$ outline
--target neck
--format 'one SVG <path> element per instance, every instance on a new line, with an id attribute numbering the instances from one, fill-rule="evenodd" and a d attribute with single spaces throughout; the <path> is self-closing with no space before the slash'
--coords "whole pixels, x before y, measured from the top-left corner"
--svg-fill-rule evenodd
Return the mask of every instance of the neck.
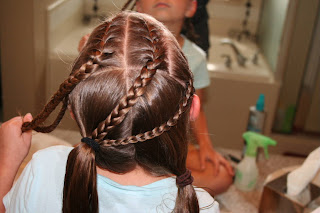
<path id="1" fill-rule="evenodd" d="M 133 170 L 124 174 L 120 174 L 116 173 L 106 170 L 97 167 L 97 172 L 98 174 L 108 178 L 122 185 L 129 185 L 142 186 L 147 185 L 160 180 L 161 180 L 171 176 L 168 175 L 164 176 L 155 176 L 145 170 L 139 166 L 138 166 Z"/>
<path id="2" fill-rule="evenodd" d="M 183 26 L 183 21 L 181 22 L 176 21 L 174 22 L 163 22 L 164 24 L 174 36 L 177 40 L 179 44 L 180 48 L 181 46 L 181 49 L 184 43 L 184 39 L 181 35 L 181 31 Z"/>

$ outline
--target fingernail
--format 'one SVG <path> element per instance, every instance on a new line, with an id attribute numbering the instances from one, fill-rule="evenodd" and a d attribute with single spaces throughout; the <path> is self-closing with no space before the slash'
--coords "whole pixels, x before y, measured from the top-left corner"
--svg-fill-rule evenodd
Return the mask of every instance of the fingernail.
<path id="1" fill-rule="evenodd" d="M 27 113 L 25 116 L 28 121 L 31 121 L 33 119 L 31 113 Z"/>

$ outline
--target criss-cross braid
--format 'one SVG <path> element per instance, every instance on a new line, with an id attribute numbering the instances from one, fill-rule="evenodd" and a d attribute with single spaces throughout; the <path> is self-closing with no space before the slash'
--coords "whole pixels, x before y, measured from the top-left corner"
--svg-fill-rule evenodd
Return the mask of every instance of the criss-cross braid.
<path id="1" fill-rule="evenodd" d="M 121 99 L 119 103 L 104 121 L 100 122 L 97 128 L 93 131 L 92 136 L 93 139 L 96 139 L 96 141 L 101 141 L 105 138 L 109 131 L 119 124 L 125 119 L 126 115 L 130 110 L 137 102 L 139 98 L 145 93 L 146 86 L 149 85 L 158 68 L 165 63 L 164 58 L 164 54 L 162 49 L 157 47 L 159 39 L 157 36 L 157 29 L 151 25 L 150 27 L 147 23 L 143 22 L 141 23 L 145 26 L 149 33 L 144 37 L 148 43 L 149 42 L 152 47 L 152 57 L 147 63 L 141 70 L 140 75 L 136 78 L 132 87 L 128 91 L 126 95 Z"/>
<path id="2" fill-rule="evenodd" d="M 185 94 L 184 98 L 179 105 L 179 109 L 178 110 L 169 120 L 158 127 L 156 127 L 150 131 L 133 136 L 129 136 L 129 137 L 117 140 L 113 140 L 107 139 L 100 142 L 100 145 L 107 146 L 114 146 L 130 144 L 149 140 L 161 135 L 162 134 L 167 131 L 172 127 L 176 125 L 181 115 L 185 112 L 189 105 L 192 100 L 193 95 L 195 91 L 194 87 L 193 86 L 192 79 L 188 79 L 190 80 L 186 83 L 186 87 Z"/>
<path id="3" fill-rule="evenodd" d="M 105 27 L 101 28 L 102 33 L 95 38 L 93 38 L 93 41 L 98 41 L 95 43 L 99 44 L 95 47 L 91 47 L 91 54 L 87 57 L 89 58 L 86 63 L 82 64 L 80 68 L 71 73 L 67 79 L 60 85 L 58 91 L 52 96 L 50 100 L 45 106 L 41 112 L 30 122 L 25 122 L 22 127 L 22 132 L 32 129 L 36 130 L 35 131 L 47 133 L 53 131 L 60 122 L 64 115 L 67 108 L 68 100 L 67 102 L 67 97 L 70 93 L 75 87 L 78 83 L 88 78 L 91 74 L 95 72 L 99 66 L 99 58 L 102 54 L 101 47 L 103 47 L 105 42 L 105 37 L 104 32 L 106 32 L 109 27 L 109 23 L 105 23 Z M 55 120 L 51 125 L 47 126 L 40 126 L 49 116 L 56 108 L 60 102 L 63 102 L 62 106 Z"/>

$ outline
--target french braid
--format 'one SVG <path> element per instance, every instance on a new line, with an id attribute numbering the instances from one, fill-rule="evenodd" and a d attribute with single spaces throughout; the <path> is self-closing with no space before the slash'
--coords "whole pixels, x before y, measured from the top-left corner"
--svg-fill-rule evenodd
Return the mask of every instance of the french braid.
<path id="1" fill-rule="evenodd" d="M 150 131 L 133 136 L 130 136 L 126 138 L 118 140 L 111 140 L 107 139 L 100 142 L 101 145 L 108 146 L 114 146 L 130 144 L 146 141 L 154 138 L 158 136 L 159 136 L 166 131 L 170 130 L 170 128 L 176 125 L 178 120 L 180 117 L 185 111 L 191 100 L 194 93 L 194 88 L 192 84 L 192 83 L 191 79 L 186 85 L 186 93 L 183 101 L 179 104 L 179 108 L 177 112 L 165 123 L 163 124 L 158 127 L 156 127 Z"/>
<path id="2" fill-rule="evenodd" d="M 58 115 L 55 120 L 51 125 L 43 127 L 42 127 L 37 126 L 33 129 L 38 132 L 48 133 L 54 130 L 60 122 L 64 115 L 67 108 L 68 102 L 66 98 L 65 99 L 64 97 L 63 104 Z"/>
<path id="3" fill-rule="evenodd" d="M 152 26 L 147 25 L 149 24 L 143 23 L 148 30 L 148 34 L 144 38 L 150 43 L 152 51 L 152 57 L 147 63 L 141 70 L 140 74 L 135 80 L 133 86 L 129 90 L 125 96 L 120 100 L 120 102 L 109 115 L 104 121 L 100 122 L 97 128 L 93 131 L 92 136 L 93 139 L 97 139 L 97 141 L 101 141 L 105 138 L 109 131 L 119 124 L 125 119 L 126 115 L 130 110 L 137 102 L 139 97 L 141 97 L 144 93 L 146 88 L 150 83 L 158 68 L 163 66 L 164 62 L 163 57 L 163 53 L 158 46 L 159 39 L 156 34 L 156 29 Z"/>
<path id="4" fill-rule="evenodd" d="M 65 112 L 67 108 L 67 97 L 70 93 L 75 87 L 78 83 L 88 78 L 99 66 L 99 60 L 96 59 L 102 54 L 102 52 L 99 47 L 97 48 L 93 48 L 90 55 L 88 61 L 82 65 L 81 65 L 79 69 L 71 73 L 69 77 L 61 84 L 57 92 L 52 96 L 50 100 L 45 106 L 41 112 L 30 122 L 25 122 L 22 126 L 22 130 L 23 132 L 28 130 L 33 129 L 38 132 L 42 132 L 47 133 L 53 131 L 60 122 L 63 117 Z M 61 109 L 57 116 L 55 120 L 52 125 L 46 126 L 40 126 L 49 116 L 56 108 L 60 102 L 63 102 Z M 109 26 L 105 26 L 106 29 Z M 104 45 L 100 45 L 100 47 Z"/>

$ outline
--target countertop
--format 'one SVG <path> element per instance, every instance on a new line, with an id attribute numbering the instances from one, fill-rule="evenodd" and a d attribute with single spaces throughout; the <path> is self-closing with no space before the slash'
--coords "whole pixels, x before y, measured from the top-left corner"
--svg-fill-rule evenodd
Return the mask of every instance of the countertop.
<path id="1" fill-rule="evenodd" d="M 259 160 L 257 164 L 259 169 L 259 175 L 257 183 L 255 190 L 248 192 L 244 192 L 239 190 L 232 184 L 226 192 L 215 197 L 220 204 L 221 208 L 221 213 L 228 212 L 238 213 L 242 213 L 248 212 L 253 213 L 258 212 L 259 205 L 263 189 L 264 183 L 269 174 L 277 172 L 285 171 L 289 171 L 297 167 L 303 163 L 304 158 L 297 157 L 285 156 L 277 154 L 270 154 L 270 158 L 268 160 L 264 159 Z M 237 150 L 227 149 L 219 149 L 220 152 L 224 154 L 231 154 L 236 157 L 240 159 L 241 151 Z"/>

